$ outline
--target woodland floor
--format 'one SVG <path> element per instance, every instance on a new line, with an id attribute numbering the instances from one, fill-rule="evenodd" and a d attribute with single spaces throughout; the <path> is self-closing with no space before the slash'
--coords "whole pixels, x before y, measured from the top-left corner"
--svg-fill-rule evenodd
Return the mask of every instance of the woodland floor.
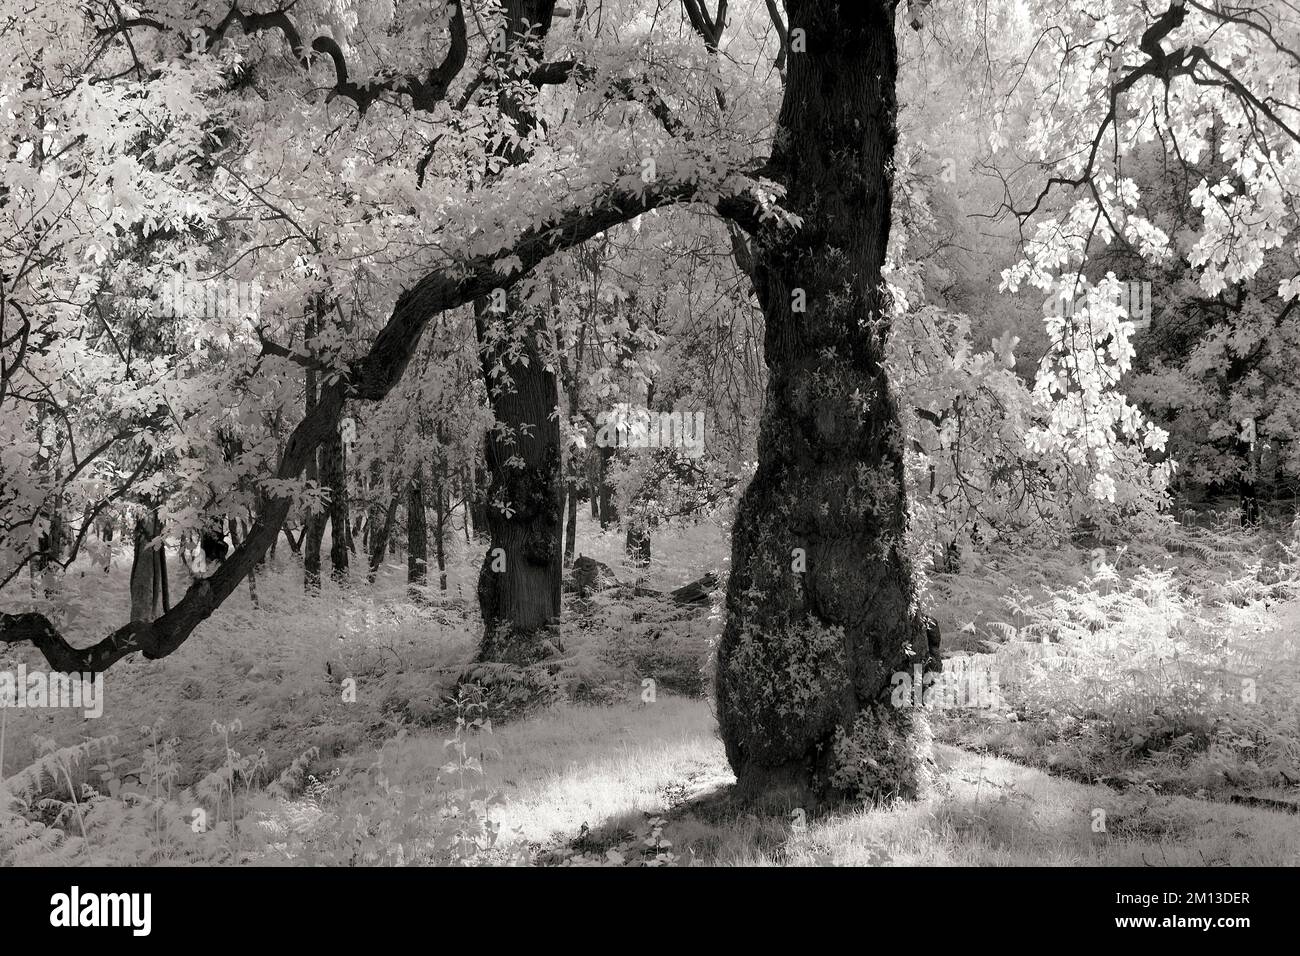
<path id="1" fill-rule="evenodd" d="M 738 812 L 726 804 L 725 789 L 732 781 L 707 703 L 670 697 L 646 708 L 626 705 L 599 709 L 565 706 L 495 733 L 500 760 L 489 766 L 489 778 L 508 798 L 502 821 L 557 858 L 574 852 L 592 855 L 636 845 L 645 834 L 647 817 L 664 817 L 663 835 L 678 857 L 709 865 L 1210 865 L 1300 865 L 1300 828 L 1294 815 L 1185 797 L 1127 793 L 1061 779 L 998 757 L 937 745 L 943 780 L 928 800 L 879 809 L 834 813 L 799 826 L 797 821 Z M 1091 831 L 1097 809 L 1106 811 L 1106 833 Z"/>
<path id="2" fill-rule="evenodd" d="M 935 718 L 941 781 L 923 802 L 836 813 L 814 819 L 757 817 L 727 800 L 731 778 L 699 675 L 720 620 L 717 607 L 665 619 L 649 601 L 570 609 L 556 702 L 502 707 L 492 734 L 473 738 L 484 768 L 479 786 L 502 799 L 491 811 L 504 836 L 539 864 L 605 864 L 624 860 L 735 865 L 1300 865 L 1300 793 L 1288 773 L 1191 743 L 1181 725 L 1168 731 L 1175 743 L 1157 743 L 1157 734 L 1097 717 L 1093 725 L 1053 711 L 942 714 Z M 151 740 L 174 738 L 177 786 L 194 785 L 229 758 L 227 744 L 241 756 L 266 752 L 250 785 L 262 786 L 312 747 L 309 770 L 318 783 L 372 764 L 380 751 L 393 766 L 438 768 L 453 711 L 446 700 L 474 649 L 477 625 L 471 598 L 477 549 L 461 540 L 452 550 L 447 590 L 418 605 L 407 598 L 400 565 L 387 566 L 374 586 L 330 584 L 315 599 L 302 596 L 300 573 L 286 556 L 258 579 L 259 609 L 241 592 L 169 659 L 125 661 L 107 674 L 105 716 L 89 721 L 72 711 L 0 710 L 0 782 L 15 776 L 52 747 L 99 739 L 108 757 L 70 767 L 69 779 L 94 784 L 107 766 L 125 777 Z M 990 563 L 940 591 L 947 648 L 989 659 L 990 621 L 1009 570 Z M 656 560 L 648 570 L 618 569 L 619 576 L 663 591 L 725 565 L 724 531 L 708 525 L 656 539 Z M 126 599 L 125 568 L 121 557 L 112 572 L 74 567 L 65 584 L 65 627 L 87 641 L 116 624 Z M 1283 592 L 1214 608 L 1212 626 L 1258 645 L 1291 643 L 1300 631 L 1300 600 Z M 584 517 L 579 550 L 617 567 L 621 539 L 589 525 Z M 41 667 L 30 648 L 0 655 L 0 668 Z M 41 783 L 44 795 L 68 798 L 67 782 L 52 777 Z M 357 680 L 357 702 L 341 700 L 340 677 Z M 655 701 L 641 702 L 645 674 L 657 675 Z M 414 793 L 434 778 L 423 770 L 406 781 Z M 1294 705 L 1269 719 L 1297 721 Z M 987 595 L 987 605 L 973 609 L 971 595 Z"/>

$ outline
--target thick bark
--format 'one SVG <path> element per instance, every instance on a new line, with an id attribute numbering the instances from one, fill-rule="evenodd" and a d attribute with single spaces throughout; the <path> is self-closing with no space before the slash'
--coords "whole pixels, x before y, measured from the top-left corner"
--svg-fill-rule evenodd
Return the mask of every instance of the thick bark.
<path id="1" fill-rule="evenodd" d="M 929 766 L 929 734 L 923 716 L 890 706 L 891 676 L 928 662 L 927 643 L 905 541 L 907 518 L 899 418 L 884 366 L 890 307 L 881 279 L 890 226 L 893 151 L 896 140 L 894 5 L 873 0 L 790 0 L 790 23 L 805 30 L 807 53 L 792 51 L 771 169 L 788 190 L 783 206 L 803 219 L 799 229 L 767 224 L 755 236 L 753 279 L 766 321 L 765 353 L 770 372 L 759 440 L 759 467 L 740 504 L 735 526 L 725 628 L 718 651 L 717 700 L 720 730 L 742 797 L 791 806 L 813 807 L 825 799 L 915 794 L 924 784 Z"/>
<path id="2" fill-rule="evenodd" d="M 491 541 L 480 570 L 478 596 L 485 630 L 480 655 L 484 660 L 519 661 L 533 657 L 540 630 L 559 618 L 562 580 L 562 479 L 559 423 L 553 413 L 559 401 L 556 377 L 541 356 L 536 339 L 544 330 L 544 315 L 536 313 L 526 336 L 521 360 L 507 363 L 509 381 L 491 389 L 490 401 L 497 421 L 509 430 L 492 429 L 486 437 L 485 460 L 489 476 L 487 522 Z M 485 372 L 507 358 L 488 356 L 484 358 Z"/>
<path id="3" fill-rule="evenodd" d="M 562 582 L 562 505 L 563 489 L 557 377 L 539 342 L 549 335 L 545 309 L 523 307 L 513 293 L 505 301 L 510 323 L 522 331 L 521 354 L 512 354 L 509 344 L 490 341 L 491 313 L 486 299 L 476 304 L 476 328 L 490 404 L 499 427 L 486 437 L 485 464 L 489 480 L 487 517 L 490 545 L 481 567 L 477 590 L 484 630 L 479 657 L 484 660 L 526 662 L 537 656 L 540 631 L 559 617 Z M 503 6 L 507 50 L 493 54 L 499 68 L 513 81 L 497 88 L 497 104 L 513 124 L 520 140 L 503 146 L 499 155 L 514 166 L 528 159 L 526 137 L 538 121 L 512 84 L 528 80 L 517 68 L 521 51 L 537 56 L 552 19 L 555 0 L 506 0 Z M 493 375 L 500 366 L 505 376 Z"/>

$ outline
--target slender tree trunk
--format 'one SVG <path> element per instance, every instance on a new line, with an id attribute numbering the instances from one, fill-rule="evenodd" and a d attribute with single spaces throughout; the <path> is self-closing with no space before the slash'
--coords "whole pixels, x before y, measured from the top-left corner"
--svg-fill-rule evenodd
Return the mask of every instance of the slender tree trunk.
<path id="1" fill-rule="evenodd" d="M 112 519 L 108 518 L 103 521 L 102 528 L 102 538 L 105 543 L 103 573 L 109 573 L 112 567 L 113 559 L 113 546 L 114 524 Z"/>
<path id="2" fill-rule="evenodd" d="M 427 525 L 425 509 L 423 467 L 419 466 L 408 488 L 407 521 L 408 551 L 407 561 L 408 567 L 408 587 L 413 598 L 419 600 L 424 600 L 424 587 L 427 575 Z"/>
<path id="3" fill-rule="evenodd" d="M 629 521 L 625 541 L 625 551 L 632 565 L 638 567 L 644 567 L 649 565 L 651 560 L 651 536 L 649 527 L 646 521 L 640 518 L 635 518 Z"/>
<path id="4" fill-rule="evenodd" d="M 916 794 L 929 776 L 929 728 L 919 710 L 891 706 L 891 677 L 931 663 L 905 538 L 907 520 L 900 421 L 883 363 L 891 309 L 880 277 L 889 237 L 893 154 L 896 138 L 894 3 L 875 0 L 788 0 L 789 23 L 803 29 L 807 52 L 792 51 L 772 160 L 775 175 L 788 189 L 783 205 L 803 220 L 798 231 L 767 223 L 755 244 L 754 285 L 766 319 L 766 359 L 770 372 L 759 440 L 760 465 L 739 506 L 734 532 L 726 624 L 718 651 L 717 702 L 720 730 L 742 799 L 807 808 L 829 799 Z"/>
<path id="5" fill-rule="evenodd" d="M 440 468 L 437 483 L 435 489 L 435 518 L 436 522 L 435 539 L 435 552 L 439 575 L 439 587 L 444 593 L 447 589 L 446 559 L 445 550 L 445 540 L 447 528 L 447 508 L 445 470 Z"/>
<path id="6" fill-rule="evenodd" d="M 381 461 L 377 459 L 371 462 L 366 488 L 368 499 L 362 538 L 362 548 L 368 559 L 373 553 L 373 546 L 376 533 L 380 530 L 387 510 L 380 495 L 384 485 Z"/>
<path id="7" fill-rule="evenodd" d="M 304 534 L 304 587 L 309 592 L 318 592 L 321 584 L 322 548 L 323 537 L 328 521 L 327 511 L 319 514 L 310 514 L 307 518 L 307 524 Z M 309 479 L 314 468 L 307 468 Z"/>
<path id="8" fill-rule="evenodd" d="M 304 588 L 309 593 L 319 592 L 321 580 L 321 547 L 327 516 L 326 512 L 309 511 L 305 520 L 305 527 L 299 544 L 303 546 L 304 572 Z M 310 415 L 317 405 L 317 374 L 313 368 L 308 368 L 305 374 L 305 414 Z M 318 300 L 312 303 L 305 332 L 306 339 L 310 341 L 317 332 L 322 305 Z M 317 481 L 320 477 L 319 467 L 320 451 L 319 447 L 310 457 L 305 469 L 307 481 Z"/>
<path id="9" fill-rule="evenodd" d="M 158 533 L 156 520 L 153 515 L 144 515 L 137 520 L 134 535 L 134 554 L 130 578 L 131 622 L 151 622 L 158 616 L 160 591 L 156 562 L 156 550 L 149 544 Z"/>
<path id="10" fill-rule="evenodd" d="M 600 515 L 599 497 L 601 468 L 598 449 L 593 446 L 589 449 L 585 465 L 586 480 L 588 485 L 591 515 L 592 519 L 599 519 Z"/>
<path id="11" fill-rule="evenodd" d="M 228 521 L 229 534 L 231 541 L 232 550 L 239 547 L 246 534 L 246 530 L 237 518 L 232 516 Z M 257 591 L 256 578 L 257 569 L 261 566 L 261 562 L 257 562 L 250 569 L 248 573 L 248 580 L 250 600 L 254 608 L 260 608 Z"/>
<path id="12" fill-rule="evenodd" d="M 605 529 L 612 525 L 617 524 L 619 519 L 613 493 L 613 489 L 609 483 L 609 464 L 615 452 L 613 447 L 599 447 L 598 452 L 598 490 L 599 507 L 598 511 L 601 528 Z"/>
<path id="13" fill-rule="evenodd" d="M 368 581 L 373 582 L 379 568 L 383 561 L 388 548 L 397 513 L 401 500 L 400 490 L 394 490 L 384 514 L 382 524 L 379 530 L 372 536 L 368 576 Z"/>
<path id="14" fill-rule="evenodd" d="M 1250 432 L 1247 436 L 1238 440 L 1238 445 L 1245 460 L 1245 465 L 1238 479 L 1238 486 L 1240 501 L 1240 523 L 1242 527 L 1249 527 L 1258 525 L 1260 517 L 1258 490 L 1258 478 L 1260 471 L 1259 442 L 1255 434 L 1256 421 L 1252 419 L 1249 423 Z"/>
<path id="15" fill-rule="evenodd" d="M 467 506 L 469 519 L 472 525 L 474 535 L 480 537 L 486 535 L 488 530 L 486 488 L 488 481 L 486 469 L 481 465 L 475 465 L 470 474 L 470 482 L 471 488 Z"/>
<path id="16" fill-rule="evenodd" d="M 170 592 L 167 568 L 166 545 L 165 536 L 159 541 L 157 557 L 158 580 L 163 612 L 168 612 L 171 608 Z"/>
<path id="17" fill-rule="evenodd" d="M 39 539 L 38 550 L 33 566 L 36 578 L 40 583 L 40 591 L 44 597 L 49 598 L 58 590 L 58 564 L 62 558 L 63 540 L 63 518 L 56 505 L 50 516 L 48 529 Z"/>
<path id="18" fill-rule="evenodd" d="M 572 567 L 576 549 L 576 528 L 578 504 L 578 497 L 576 488 L 571 488 L 568 496 L 567 505 L 566 527 L 564 557 L 564 567 Z"/>
<path id="19" fill-rule="evenodd" d="M 322 485 L 329 490 L 330 498 L 328 513 L 331 535 L 330 558 L 332 575 L 337 579 L 346 578 L 349 565 L 348 547 L 350 531 L 348 499 L 343 444 L 337 431 L 321 445 Z"/>

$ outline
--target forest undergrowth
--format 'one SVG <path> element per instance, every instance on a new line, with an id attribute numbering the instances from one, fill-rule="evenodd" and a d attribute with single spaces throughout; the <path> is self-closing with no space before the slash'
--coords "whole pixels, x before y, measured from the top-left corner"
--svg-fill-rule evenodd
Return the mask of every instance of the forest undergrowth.
<path id="1" fill-rule="evenodd" d="M 710 652 L 720 626 L 720 603 L 680 607 L 666 592 L 711 570 L 726 580 L 725 533 L 706 524 L 658 535 L 650 567 L 623 565 L 620 536 L 583 528 L 589 556 L 610 564 L 619 583 L 599 593 L 569 593 L 553 656 L 526 669 L 473 665 L 479 622 L 471 600 L 476 546 L 452 547 L 447 586 L 410 595 L 397 568 L 385 569 L 375 584 L 325 582 L 319 598 L 302 595 L 300 569 L 284 556 L 257 576 L 257 604 L 246 594 L 224 607 L 182 651 L 162 661 L 125 661 L 107 676 L 103 719 L 85 719 L 75 710 L 0 709 L 0 863 L 199 863 L 672 865 L 690 862 L 846 862 L 804 845 L 806 830 L 783 819 L 767 824 L 740 809 L 695 809 L 693 797 L 729 782 L 707 700 Z M 943 629 L 949 674 L 981 673 L 994 694 L 975 706 L 934 705 L 937 735 L 947 746 L 948 802 L 973 762 L 990 771 L 1015 809 L 1017 771 L 1000 757 L 1135 800 L 1228 801 L 1285 812 L 1296 805 L 1300 768 L 1300 573 L 1295 530 L 1280 520 L 1249 530 L 1213 513 L 1185 515 L 1160 538 L 1025 552 L 989 547 L 955 574 L 931 574 L 929 597 Z M 940 802 L 919 839 L 913 818 L 900 832 L 861 844 L 850 862 L 970 862 L 982 856 L 951 825 L 965 810 Z M 102 602 L 104 571 L 73 567 L 60 594 L 68 631 L 94 633 L 112 623 Z M 1072 831 L 1049 848 L 1071 860 L 1090 842 Z M 10 648 L 0 668 L 40 668 L 35 652 Z M 975 841 L 991 853 L 1000 838 L 981 824 Z M 1020 846 L 1006 861 L 1029 862 L 1039 851 Z M 586 768 L 582 797 L 564 784 Z"/>

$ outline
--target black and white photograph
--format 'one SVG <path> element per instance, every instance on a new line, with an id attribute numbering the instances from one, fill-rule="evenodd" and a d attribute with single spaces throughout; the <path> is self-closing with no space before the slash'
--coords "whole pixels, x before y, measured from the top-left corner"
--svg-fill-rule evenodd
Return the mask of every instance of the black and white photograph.
<path id="1" fill-rule="evenodd" d="M 193 919 L 165 896 L 202 883 L 245 894 L 352 891 L 354 908 L 425 885 L 514 894 L 621 892 L 694 898 L 744 880 L 754 920 L 789 872 L 889 908 L 970 892 L 1058 908 L 1056 932 L 1240 941 L 1284 911 L 1277 888 L 1300 867 L 1300 4 L 1285 0 L 0 0 L 0 902 L 7 933 L 83 931 L 80 940 L 156 938 Z M 1057 895 L 1054 873 L 1090 890 Z M 554 871 L 639 870 L 613 878 Z"/>

